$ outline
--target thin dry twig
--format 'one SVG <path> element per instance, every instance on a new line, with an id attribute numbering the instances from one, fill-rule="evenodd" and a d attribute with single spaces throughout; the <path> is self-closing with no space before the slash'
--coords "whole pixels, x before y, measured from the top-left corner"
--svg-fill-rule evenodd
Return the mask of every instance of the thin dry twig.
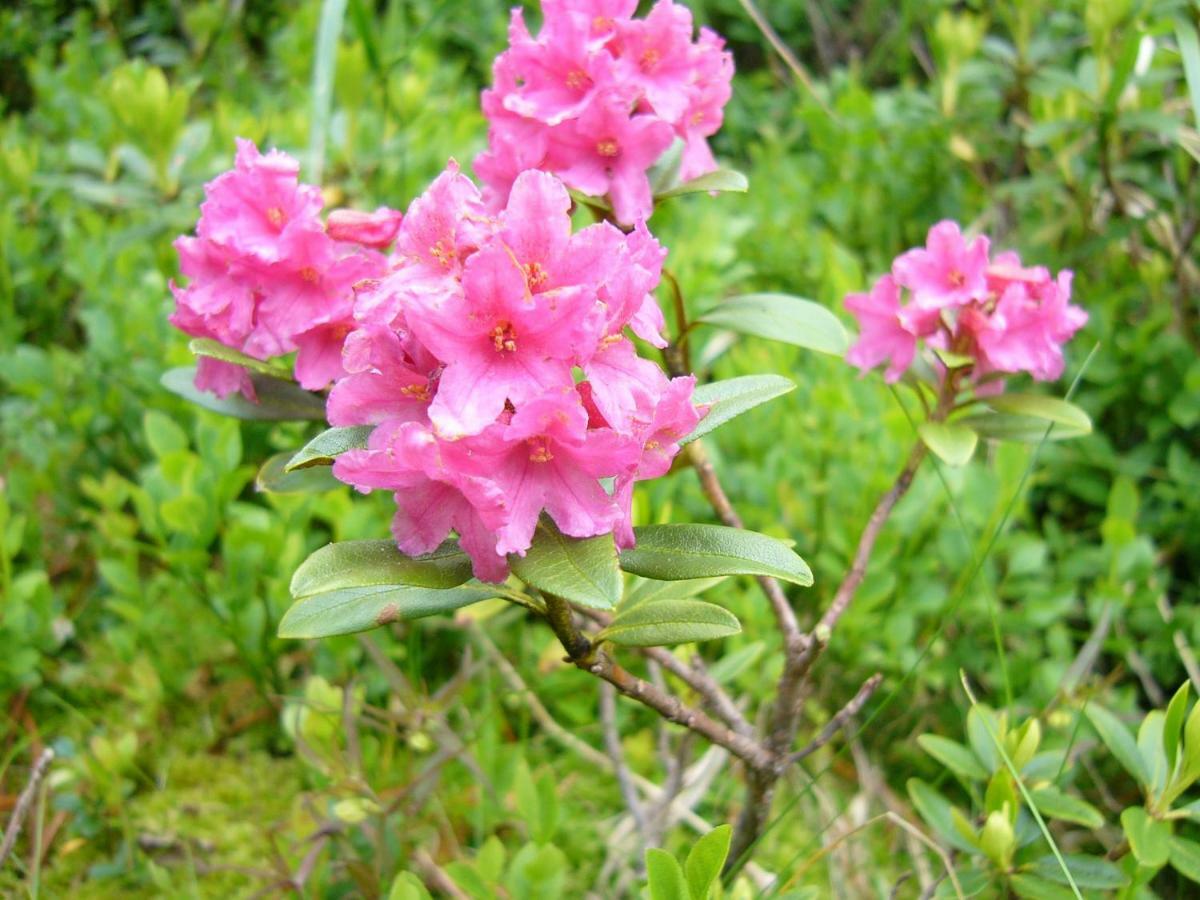
<path id="1" fill-rule="evenodd" d="M 13 849 L 41 783 L 47 774 L 55 755 L 53 748 L 45 747 L 37 758 L 30 773 L 29 780 L 19 796 L 0 845 L 0 866 L 1 868 Z"/>
<path id="2" fill-rule="evenodd" d="M 794 753 L 787 759 L 792 764 L 799 762 L 826 745 L 852 718 L 858 714 L 878 688 L 882 681 L 882 673 L 876 673 L 865 681 L 856 694 L 844 707 L 835 714 L 818 735 L 804 748 Z"/>
<path id="3" fill-rule="evenodd" d="M 599 697 L 599 714 L 606 751 L 611 761 L 618 785 L 625 804 L 636 825 L 638 833 L 644 843 L 648 841 L 649 833 L 645 813 L 632 781 L 630 772 L 626 764 L 616 721 L 616 690 L 609 684 L 605 683 L 600 686 Z"/>
<path id="4" fill-rule="evenodd" d="M 740 4 L 771 46 L 784 62 L 798 81 L 823 111 L 832 118 L 836 118 L 833 112 L 819 95 L 811 78 L 806 69 L 782 40 L 763 14 L 751 0 L 740 0 Z"/>

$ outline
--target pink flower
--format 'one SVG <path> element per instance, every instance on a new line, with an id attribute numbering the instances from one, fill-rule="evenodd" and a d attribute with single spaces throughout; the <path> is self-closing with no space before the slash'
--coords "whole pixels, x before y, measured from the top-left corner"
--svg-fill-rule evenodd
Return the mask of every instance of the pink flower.
<path id="1" fill-rule="evenodd" d="M 476 432 L 494 421 L 508 401 L 515 405 L 570 381 L 571 361 L 590 340 L 594 341 L 598 325 L 594 295 L 584 287 L 574 286 L 533 294 L 528 289 L 525 271 L 505 245 L 492 243 L 471 256 L 465 266 L 461 293 L 428 305 L 408 319 L 419 340 L 445 364 L 437 394 L 430 409 L 430 417 L 443 434 L 454 437 Z"/>
<path id="2" fill-rule="evenodd" d="M 885 361 L 890 362 L 884 379 L 891 383 L 897 381 L 913 360 L 917 343 L 916 335 L 901 322 L 900 285 L 889 275 L 884 275 L 876 281 L 869 294 L 849 294 L 845 300 L 845 305 L 857 318 L 860 329 L 859 339 L 847 352 L 847 361 L 864 371 L 868 370 Z"/>
<path id="3" fill-rule="evenodd" d="M 693 74 L 692 35 L 693 27 L 690 9 L 668 0 L 658 0 L 645 19 L 625 21 L 618 26 L 618 39 L 622 48 L 618 62 L 620 83 L 631 85 L 639 96 L 646 100 L 656 115 L 671 122 L 680 120 L 689 104 L 688 91 Z"/>
<path id="4" fill-rule="evenodd" d="M 384 249 L 393 242 L 402 222 L 402 215 L 399 211 L 384 207 L 379 207 L 373 213 L 349 209 L 340 209 L 332 211 L 327 218 L 325 229 L 327 234 L 336 241 L 350 242 L 380 250 Z"/>
<path id="5" fill-rule="evenodd" d="M 915 306 L 926 309 L 937 309 L 964 305 L 972 301 L 983 299 L 987 292 L 988 240 L 984 237 L 978 237 L 968 245 L 957 224 L 951 221 L 941 221 L 930 229 L 925 247 L 908 251 L 894 261 L 892 271 L 897 283 L 913 292 Z"/>
<path id="6" fill-rule="evenodd" d="M 676 127 L 676 133 L 685 140 L 679 178 L 685 182 L 714 170 L 718 167 L 706 139 L 717 132 L 723 123 L 723 110 L 732 95 L 731 85 L 734 68 L 732 55 L 724 50 L 724 40 L 709 29 L 701 28 L 699 40 L 692 49 L 694 73 L 691 80 L 688 105 Z"/>
<path id="7" fill-rule="evenodd" d="M 552 169 L 571 187 L 593 196 L 610 196 L 616 220 L 623 223 L 632 223 L 649 217 L 653 210 L 653 199 L 647 171 L 672 142 L 674 135 L 669 124 L 652 115 L 631 114 L 627 103 L 617 94 L 609 93 L 597 97 L 580 117 L 552 132 L 549 154 Z"/>
<path id="8" fill-rule="evenodd" d="M 262 156 L 253 142 L 238 138 L 234 170 L 224 173 L 205 186 L 206 200 L 201 206 L 201 219 L 196 231 L 199 236 L 219 243 L 231 249 L 256 256 L 268 263 L 279 258 L 280 238 L 292 227 L 319 227 L 318 215 L 323 204 L 319 188 L 298 182 L 299 162 L 276 149 Z"/>
<path id="9" fill-rule="evenodd" d="M 1031 286 L 1017 280 L 1007 285 L 991 313 L 972 309 L 964 313 L 963 328 L 974 337 L 981 369 L 985 371 L 1016 372 L 1027 371 L 1037 380 L 1055 380 L 1062 374 L 1064 363 L 1061 347 L 1087 320 L 1087 314 L 1069 303 L 1072 273 L 1064 270 L 1055 281 L 1048 280 Z"/>
<path id="10" fill-rule="evenodd" d="M 485 463 L 503 492 L 509 516 L 496 547 L 502 552 L 524 554 L 530 545 L 541 509 L 545 509 L 564 534 L 582 538 L 610 532 L 622 514 L 615 500 L 603 488 L 597 479 L 618 475 L 636 463 L 638 444 L 631 438 L 609 429 L 587 429 L 588 417 L 574 388 L 554 390 L 521 406 L 503 430 L 503 450 Z"/>

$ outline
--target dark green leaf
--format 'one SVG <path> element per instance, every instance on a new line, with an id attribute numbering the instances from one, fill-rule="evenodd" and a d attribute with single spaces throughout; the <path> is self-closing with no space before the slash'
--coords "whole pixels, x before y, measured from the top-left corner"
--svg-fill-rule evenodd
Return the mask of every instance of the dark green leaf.
<path id="1" fill-rule="evenodd" d="M 918 743 L 923 749 L 953 772 L 968 780 L 984 780 L 988 778 L 988 774 L 980 764 L 978 760 L 969 748 L 956 742 L 934 734 L 922 734 L 917 739 Z"/>
<path id="2" fill-rule="evenodd" d="M 1119 867 L 1105 858 L 1080 854 L 1068 854 L 1063 856 L 1066 865 L 1078 887 L 1093 889 L 1115 889 L 1126 885 L 1129 879 Z M 1053 855 L 1047 855 L 1033 862 L 1025 868 L 1029 873 L 1062 884 L 1067 884 L 1066 878 L 1058 861 Z"/>
<path id="3" fill-rule="evenodd" d="M 620 603 L 620 609 L 628 609 L 645 602 L 670 599 L 688 599 L 698 595 L 724 581 L 725 577 L 717 577 L 678 581 L 659 581 L 648 579 L 637 578 L 634 583 L 625 593 Z"/>
<path id="4" fill-rule="evenodd" d="M 831 311 L 822 305 L 809 300 L 782 293 L 755 293 L 728 298 L 699 317 L 697 321 L 838 356 L 844 355 L 849 344 L 848 335 L 843 325 Z"/>
<path id="5" fill-rule="evenodd" d="M 928 448 L 947 464 L 955 467 L 964 465 L 971 459 L 978 441 L 978 435 L 967 426 L 956 422 L 929 422 L 921 423 L 918 430 L 923 441 Z"/>
<path id="6" fill-rule="evenodd" d="M 728 825 L 722 825 L 713 829 L 699 839 L 688 854 L 684 867 L 688 889 L 692 900 L 707 900 L 712 885 L 718 877 L 725 862 L 730 846 L 732 828 Z"/>
<path id="7" fill-rule="evenodd" d="M 597 641 L 604 640 L 623 646 L 657 646 L 693 642 L 721 638 L 740 632 L 740 625 L 734 615 L 720 606 L 693 600 L 664 600 L 640 605 L 618 615 L 597 636 Z"/>
<path id="8" fill-rule="evenodd" d="M 334 590 L 308 596 L 295 602 L 284 615 L 279 627 L 279 637 L 291 639 L 311 639 L 364 631 L 395 621 L 413 619 L 451 611 L 499 595 L 496 588 L 477 583 L 443 590 L 408 586 L 375 586 Z"/>
<path id="9" fill-rule="evenodd" d="M 531 546 L 524 556 L 513 555 L 508 558 L 513 573 L 530 585 L 573 602 L 599 609 L 612 609 L 621 598 L 622 584 L 616 549 L 611 533 L 583 540 L 565 536 L 548 517 L 543 516 L 539 521 Z"/>
<path id="10" fill-rule="evenodd" d="M 795 388 L 795 383 L 779 375 L 768 374 L 743 376 L 697 386 L 692 401 L 698 406 L 706 405 L 710 408 L 692 433 L 680 441 L 683 445 L 710 432 L 731 419 L 759 405 L 789 392 Z"/>
<path id="11" fill-rule="evenodd" d="M 620 566 L 627 572 L 658 580 L 670 581 L 739 574 L 771 576 L 803 586 L 812 585 L 812 575 L 806 563 L 781 541 L 758 533 L 724 526 L 693 524 L 646 525 L 635 529 L 636 547 L 620 552 Z"/>
<path id="12" fill-rule="evenodd" d="M 1168 706 L 1165 717 L 1163 731 L 1163 745 L 1167 760 L 1167 768 L 1169 773 L 1173 773 L 1179 756 L 1179 751 L 1183 726 L 1185 721 L 1190 693 L 1190 682 L 1185 680 L 1173 697 Z"/>
<path id="13" fill-rule="evenodd" d="M 249 376 L 257 394 L 258 403 L 253 403 L 236 393 L 222 399 L 211 393 L 197 389 L 194 384 L 195 367 L 173 368 L 162 375 L 161 382 L 168 390 L 207 409 L 240 419 L 275 421 L 298 420 L 323 421 L 325 417 L 325 404 L 322 396 L 304 390 L 294 383 L 253 372 Z"/>
<path id="14" fill-rule="evenodd" d="M 471 578 L 471 561 L 454 541 L 448 541 L 431 553 L 418 557 L 405 556 L 391 540 L 357 540 L 328 544 L 314 552 L 298 567 L 291 580 L 290 593 L 296 599 L 340 589 L 382 586 L 413 586 L 437 589 L 448 589 L 462 584 Z"/>
<path id="15" fill-rule="evenodd" d="M 1019 873 L 1011 877 L 1009 883 L 1015 894 L 1019 897 L 1029 900 L 1076 900 L 1074 893 L 1067 888 L 1046 879 L 1033 875 Z"/>
<path id="16" fill-rule="evenodd" d="M 338 455 L 352 449 L 360 449 L 367 446 L 367 439 L 373 430 L 374 426 L 331 427 L 314 438 L 289 459 L 284 468 L 286 472 L 317 466 L 330 466 Z"/>
<path id="17" fill-rule="evenodd" d="M 335 478 L 329 468 L 315 468 L 286 472 L 285 468 L 292 454 L 285 452 L 271 456 L 265 461 L 256 476 L 255 483 L 256 490 L 268 493 L 318 493 L 346 486 Z"/>
<path id="18" fill-rule="evenodd" d="M 672 187 L 656 195 L 655 199 L 660 200 L 693 193 L 708 192 L 747 192 L 749 185 L 745 175 L 737 171 L 725 169 L 718 169 Z"/>
<path id="19" fill-rule="evenodd" d="M 1026 442 L 1040 442 L 1046 434 L 1048 426 L 1054 425 L 1046 440 L 1068 439 L 1091 433 L 1092 423 L 1082 410 L 1065 400 L 1041 395 L 1003 394 L 987 399 L 987 405 L 991 411 L 972 414 L 955 420 L 959 424 L 969 427 L 985 438 Z"/>

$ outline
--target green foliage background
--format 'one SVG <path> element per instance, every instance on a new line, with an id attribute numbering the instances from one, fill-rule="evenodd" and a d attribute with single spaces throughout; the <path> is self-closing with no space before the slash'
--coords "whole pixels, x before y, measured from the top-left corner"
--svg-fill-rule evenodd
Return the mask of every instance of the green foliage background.
<path id="1" fill-rule="evenodd" d="M 559 665 L 549 632 L 511 610 L 307 645 L 274 638 L 292 570 L 326 541 L 386 535 L 387 498 L 256 494 L 256 462 L 305 440 L 300 425 L 241 425 L 186 406 L 158 386 L 161 371 L 190 361 L 184 339 L 167 326 L 175 237 L 193 227 L 204 181 L 230 165 L 236 135 L 307 157 L 318 3 L 40 2 L 0 9 L 0 802 L 19 793 L 35 744 L 59 751 L 46 806 L 44 859 L 26 842 L 0 878 L 0 894 L 233 897 L 284 891 L 317 845 L 304 896 L 382 896 L 419 852 L 520 897 L 598 894 L 607 833 L 622 804 L 614 780 L 550 739 L 486 654 L 485 640 L 499 644 L 555 716 L 576 736 L 599 747 L 595 686 Z M 1183 2 L 944 4 L 931 0 L 763 4 L 776 29 L 812 70 L 813 90 L 796 83 L 734 0 L 694 2 L 697 17 L 728 36 L 740 67 L 717 155 L 750 177 L 750 193 L 678 200 L 653 222 L 695 315 L 728 294 L 770 289 L 809 296 L 835 309 L 943 216 L 975 225 L 1035 261 L 1076 270 L 1075 297 L 1092 319 L 1070 348 L 1068 376 L 1097 427 L 1089 438 L 1044 447 L 988 446 L 964 470 L 924 471 L 881 538 L 869 575 L 820 668 L 808 710 L 815 729 L 875 670 L 886 677 L 853 753 L 830 753 L 785 788 L 758 861 L 777 872 L 800 870 L 863 791 L 867 769 L 899 796 L 909 776 L 938 780 L 940 768 L 914 741 L 924 731 L 961 738 L 967 706 L 957 680 L 963 670 L 991 704 L 1071 730 L 1085 698 L 1125 711 L 1163 705 L 1200 642 L 1200 283 L 1196 263 L 1200 138 L 1172 29 L 1197 13 Z M 816 574 L 817 586 L 794 596 L 810 622 L 829 600 L 877 496 L 888 487 L 915 437 L 902 403 L 876 378 L 791 347 L 700 331 L 695 355 L 716 376 L 776 370 L 801 387 L 713 435 L 710 449 L 750 527 L 793 540 Z M 489 0 L 351 0 L 338 53 L 324 170 L 329 205 L 404 206 L 454 156 L 467 165 L 486 138 L 476 98 L 505 39 L 506 4 Z M 850 839 L 853 867 L 835 854 L 807 865 L 794 888 L 884 893 L 915 865 L 901 831 L 880 823 Z M 743 620 L 742 635 L 693 652 L 727 659 L 730 684 L 757 698 L 781 665 L 769 611 L 750 583 L 722 587 L 721 601 Z M 638 498 L 643 521 L 712 519 L 694 480 L 684 471 Z M 654 721 L 640 709 L 620 707 L 630 764 L 655 778 Z M 1088 795 L 1135 796 L 1110 758 L 1096 751 Z M 727 770 L 697 810 L 714 824 L 728 820 L 740 794 Z"/>

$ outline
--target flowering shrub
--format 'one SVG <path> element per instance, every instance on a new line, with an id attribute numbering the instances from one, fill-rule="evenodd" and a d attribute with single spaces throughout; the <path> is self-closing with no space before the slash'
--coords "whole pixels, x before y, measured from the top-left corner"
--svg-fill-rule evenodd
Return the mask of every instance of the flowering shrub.
<path id="1" fill-rule="evenodd" d="M 808 675 L 864 577 L 876 537 L 930 449 L 949 464 L 965 464 L 982 438 L 1037 441 L 1087 432 L 1091 422 L 1062 399 L 1006 392 L 1001 376 L 1023 372 L 1047 381 L 1063 372 L 1062 346 L 1087 320 L 1070 301 L 1071 274 L 1023 267 L 1014 253 L 990 255 L 986 237 L 967 241 L 953 222 L 935 224 L 926 246 L 903 253 L 870 292 L 846 298 L 862 329 L 853 348 L 837 318 L 816 303 L 776 292 L 721 299 L 693 320 L 678 284 L 669 278 L 676 320 L 670 336 L 655 297 L 667 252 L 644 225 L 658 203 L 685 192 L 746 189 L 744 177 L 716 168 L 706 140 L 720 124 L 733 64 L 719 37 L 705 30 L 694 41 L 691 14 L 671 0 L 660 0 L 643 20 L 628 0 L 554 0 L 535 40 L 514 11 L 508 48 L 495 62 L 495 85 L 482 99 L 491 124 L 489 149 L 476 161 L 486 194 L 451 162 L 406 212 L 337 210 L 321 223 L 321 191 L 299 182 L 295 160 L 239 141 L 235 169 L 209 183 L 195 236 L 177 241 L 186 287 L 175 287 L 174 324 L 194 337 L 198 368 L 164 375 L 165 384 L 211 408 L 247 418 L 325 420 L 332 426 L 297 451 L 268 459 L 257 480 L 265 491 L 325 490 L 339 483 L 395 493 L 391 540 L 340 542 L 315 550 L 295 573 L 280 636 L 306 639 L 345 634 L 501 597 L 544 618 L 574 665 L 735 755 L 747 768 L 747 796 L 729 843 L 730 866 L 741 866 L 764 830 L 774 788 L 791 764 L 822 746 L 871 699 L 883 676 L 874 674 L 806 749 L 794 751 Z M 805 632 L 783 585 L 809 586 L 813 575 L 788 542 L 746 531 L 698 437 L 796 386 L 781 375 L 753 375 L 698 386 L 689 364 L 689 337 L 700 326 L 723 328 L 842 356 L 864 371 L 886 362 L 889 382 L 906 374 L 926 413 L 908 462 L 874 512 L 828 610 Z M 687 665 L 658 647 L 725 637 L 741 627 L 725 607 L 695 599 L 727 576 L 756 576 L 778 625 L 785 658 L 774 698 L 760 728 L 752 724 L 699 657 Z M 682 446 L 721 525 L 680 523 L 635 526 L 631 506 L 636 482 L 670 474 Z M 702 698 L 704 709 L 618 664 L 613 646 L 646 653 Z M 599 219 L 576 232 L 571 225 L 576 199 Z M 666 369 L 639 355 L 635 337 L 661 351 Z M 296 352 L 288 371 L 273 358 Z M 916 365 L 921 340 L 933 357 Z"/>
<path id="2" fill-rule="evenodd" d="M 723 109 L 730 96 L 733 61 L 720 37 L 704 27 L 694 41 L 691 10 L 670 0 L 659 0 L 644 19 L 633 18 L 635 0 L 557 0 L 543 4 L 544 23 L 536 39 L 528 33 L 521 9 L 513 9 L 509 32 L 510 47 L 494 61 L 494 86 L 482 94 L 483 110 L 489 121 L 489 147 L 474 163 L 494 206 L 502 206 L 519 172 L 534 167 L 557 173 L 568 186 L 590 196 L 609 195 L 617 221 L 628 224 L 649 217 L 654 205 L 647 171 L 676 139 L 682 142 L 679 176 L 684 182 L 717 169 L 706 139 L 722 126 Z"/>
<path id="3" fill-rule="evenodd" d="M 860 323 L 861 336 L 848 353 L 847 360 L 864 371 L 887 361 L 886 381 L 896 382 L 914 361 L 919 340 L 935 350 L 940 360 L 952 367 L 968 365 L 977 381 L 995 373 L 1029 372 L 1036 380 L 1056 380 L 1063 371 L 1062 345 L 1087 322 L 1087 313 L 1070 304 L 1072 272 L 1064 270 L 1053 278 L 1045 267 L 1023 267 L 1017 253 L 1005 252 L 989 258 L 989 240 L 981 235 L 968 243 L 955 222 L 943 221 L 930 228 L 925 248 L 914 248 L 897 257 L 890 273 L 879 277 L 868 294 L 850 294 L 844 302 Z M 900 300 L 907 291 L 908 303 Z"/>

